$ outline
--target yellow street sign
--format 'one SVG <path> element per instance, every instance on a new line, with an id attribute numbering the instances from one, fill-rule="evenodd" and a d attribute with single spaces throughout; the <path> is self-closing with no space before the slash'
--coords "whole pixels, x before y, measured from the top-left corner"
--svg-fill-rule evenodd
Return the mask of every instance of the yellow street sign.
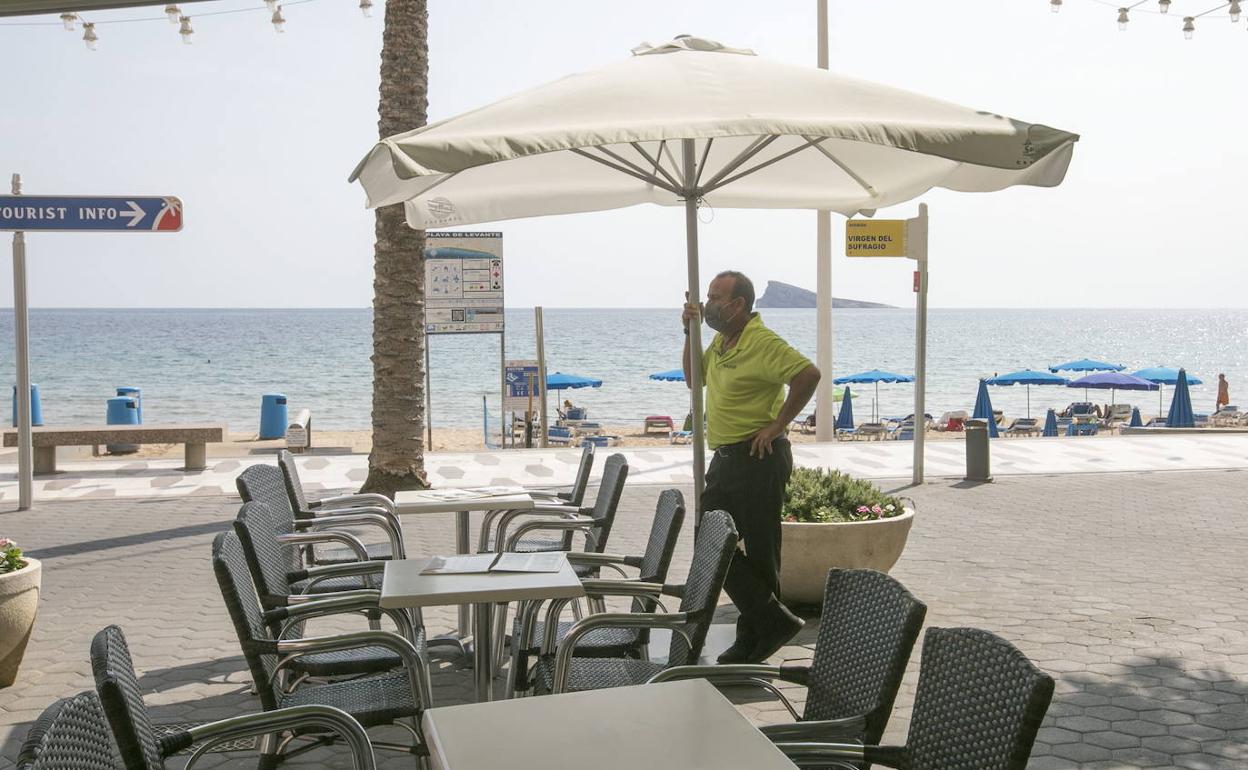
<path id="1" fill-rule="evenodd" d="M 846 221 L 845 238 L 845 252 L 847 257 L 907 257 L 907 220 L 879 220 L 851 219 Z"/>

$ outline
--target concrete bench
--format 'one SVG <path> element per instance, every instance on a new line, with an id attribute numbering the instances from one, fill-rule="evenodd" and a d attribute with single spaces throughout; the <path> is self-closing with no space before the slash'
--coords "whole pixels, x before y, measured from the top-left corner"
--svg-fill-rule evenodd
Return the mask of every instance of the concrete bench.
<path id="1" fill-rule="evenodd" d="M 34 474 L 56 473 L 56 446 L 94 446 L 111 443 L 147 444 L 170 443 L 181 443 L 185 445 L 185 470 L 204 470 L 206 466 L 206 444 L 210 442 L 223 442 L 227 426 L 219 424 L 186 424 L 182 425 L 135 425 L 40 427 L 32 427 L 33 458 Z M 4 432 L 4 447 L 17 447 L 17 430 L 10 429 Z"/>

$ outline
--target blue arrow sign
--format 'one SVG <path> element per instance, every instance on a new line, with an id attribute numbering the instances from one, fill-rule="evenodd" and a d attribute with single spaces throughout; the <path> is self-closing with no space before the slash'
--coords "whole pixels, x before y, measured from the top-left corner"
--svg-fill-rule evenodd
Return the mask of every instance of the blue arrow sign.
<path id="1" fill-rule="evenodd" d="M 182 230 L 183 208 L 181 201 L 175 197 L 79 197 L 18 195 L 20 196 L 0 196 L 0 231 L 110 231 L 133 232 L 175 232 Z"/>

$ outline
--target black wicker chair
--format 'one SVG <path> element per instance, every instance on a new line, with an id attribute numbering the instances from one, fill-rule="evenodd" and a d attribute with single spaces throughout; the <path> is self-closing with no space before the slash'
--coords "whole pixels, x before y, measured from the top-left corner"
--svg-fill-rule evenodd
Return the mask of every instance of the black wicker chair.
<path id="1" fill-rule="evenodd" d="M 752 664 L 675 667 L 659 673 L 651 681 L 666 681 L 684 678 L 705 678 L 718 686 L 759 685 L 773 692 L 799 722 L 761 727 L 775 741 L 805 741 L 878 743 L 884 733 L 897 693 L 926 614 L 926 606 L 888 574 L 869 570 L 830 570 L 826 584 L 823 608 L 813 658 L 809 663 L 774 666 Z M 769 683 L 775 679 L 808 687 L 804 712 L 800 716 L 784 694 Z"/>
<path id="2" fill-rule="evenodd" d="M 784 743 L 776 744 L 800 767 L 854 766 L 863 762 L 904 770 L 1024 770 L 1054 690 L 1054 680 L 1034 666 L 1014 645 L 987 631 L 969 628 L 931 628 L 925 634 L 918 683 L 906 745 L 902 746 L 858 746 L 830 743 Z"/>
<path id="3" fill-rule="evenodd" d="M 26 736 L 16 758 L 16 770 L 122 770 L 126 765 L 115 742 L 97 696 L 92 692 L 85 692 L 55 702 L 46 708 L 33 724 Z"/>
<path id="4" fill-rule="evenodd" d="M 348 590 L 308 595 L 298 593 L 309 581 L 309 576 L 351 572 L 367 576 L 378 586 L 384 562 L 359 562 L 348 565 L 330 565 L 290 570 L 294 546 L 282 542 L 282 533 L 289 529 L 289 517 L 262 503 L 252 502 L 243 504 L 234 526 L 262 607 L 267 610 L 315 601 L 319 607 L 333 607 L 344 613 L 357 612 L 365 615 L 374 629 L 381 626 L 375 622 L 381 614 L 391 619 L 400 633 L 422 652 L 426 649 L 426 635 L 419 610 L 381 609 L 379 588 Z M 397 655 L 383 648 L 367 648 L 356 650 L 311 654 L 297 658 L 290 665 L 294 672 L 320 678 L 329 678 L 379 672 L 401 667 L 402 661 Z M 302 638 L 304 624 L 298 620 L 274 621 L 269 622 L 269 629 L 274 638 L 285 639 Z M 352 575 L 336 576 L 312 587 L 341 585 L 345 589 L 354 588 L 337 582 L 360 579 Z"/>
<path id="5" fill-rule="evenodd" d="M 578 515 L 582 506 L 595 459 L 595 444 L 584 444 L 577 473 L 569 492 L 554 492 L 538 489 L 526 488 L 526 491 L 536 500 L 538 512 L 547 515 Z M 506 510 L 485 511 L 481 525 L 478 551 L 488 551 L 492 542 L 492 533 L 499 517 L 510 512 Z"/>
<path id="6" fill-rule="evenodd" d="M 265 712 L 296 705 L 315 704 L 336 707 L 354 716 L 365 728 L 390 724 L 409 729 L 415 740 L 411 746 L 373 742 L 375 747 L 400 750 L 421 755 L 428 754 L 419 727 L 420 714 L 432 704 L 428 664 L 423 653 L 403 636 L 385 631 L 360 631 L 333 636 L 283 640 L 275 639 L 268 625 L 274 621 L 304 620 L 341 610 L 323 606 L 339 603 L 337 597 L 263 611 L 241 545 L 235 532 L 223 532 L 213 542 L 213 569 Z M 380 647 L 400 657 L 404 665 L 402 670 L 323 684 L 305 683 L 293 692 L 284 692 L 279 678 L 291 661 L 308 654 Z M 265 759 L 278 759 L 285 745 L 263 747 Z"/>
<path id="7" fill-rule="evenodd" d="M 348 547 L 335 550 L 320 549 L 314 553 L 310 544 L 304 552 L 309 563 L 331 564 L 362 560 L 388 559 L 397 554 L 397 558 L 405 558 L 401 526 L 394 512 L 380 506 L 334 509 L 315 513 L 298 505 L 289 491 L 285 472 L 282 467 L 259 464 L 247 467 L 236 479 L 236 487 L 243 502 L 262 502 L 290 516 L 296 532 L 312 532 L 325 529 L 342 531 L 350 527 L 363 527 L 380 530 L 386 537 L 386 542 L 364 544 L 358 541 L 352 543 L 339 536 L 339 542 L 347 542 Z"/>
<path id="8" fill-rule="evenodd" d="M 568 559 L 575 565 L 606 567 L 630 566 L 638 569 L 637 581 L 662 585 L 665 581 L 686 512 L 683 496 L 675 488 L 660 492 L 645 552 L 640 556 L 625 556 L 595 553 L 570 553 Z M 509 694 L 529 689 L 528 659 L 539 652 L 539 643 L 545 636 L 545 623 L 536 619 L 543 602 L 525 602 L 518 607 L 512 633 L 512 665 L 509 671 L 507 690 Z M 623 629 L 604 629 L 588 635 L 577 646 L 575 655 L 587 657 L 622 657 L 644 659 L 649 641 L 650 628 L 627 628 Z M 642 613 L 654 612 L 658 606 L 652 597 L 642 596 L 632 598 L 632 611 Z M 562 640 L 572 626 L 572 622 L 560 621 L 555 638 Z"/>
<path id="9" fill-rule="evenodd" d="M 195 747 L 184 768 L 188 768 L 205 752 L 221 742 L 249 736 L 263 736 L 262 742 L 273 743 L 275 734 L 329 733 L 346 741 L 351 748 L 357 770 L 375 767 L 371 744 L 360 723 L 339 709 L 320 705 L 307 705 L 236 717 L 159 734 L 150 718 L 140 690 L 137 677 L 124 635 L 118 626 L 109 626 L 97 633 L 91 644 L 91 660 L 97 692 L 76 696 L 91 702 L 77 703 L 73 706 L 81 712 L 75 720 L 75 729 L 100 750 L 105 746 L 98 733 L 102 721 L 110 745 L 113 741 L 126 770 L 162 770 L 166 757 Z M 71 765 L 76 770 L 88 770 L 80 765 Z M 54 770 L 51 765 L 38 770 Z M 89 713 L 94 707 L 98 716 Z"/>
<path id="10" fill-rule="evenodd" d="M 657 602 L 661 594 L 681 597 L 678 611 L 673 613 L 601 613 L 590 615 L 575 623 L 557 645 L 554 632 L 558 627 L 557 619 L 566 605 L 566 600 L 552 601 L 546 619 L 546 634 L 542 648 L 543 653 L 534 668 L 537 691 L 557 693 L 642 684 L 667 667 L 694 663 L 699 658 L 738 539 L 732 517 L 724 511 L 712 511 L 703 515 L 686 583 L 682 586 L 665 586 L 655 583 L 612 580 L 586 580 L 584 584 L 588 595 L 599 597 L 616 596 L 648 598 Z M 636 629 L 661 628 L 673 632 L 666 663 L 628 658 L 602 658 L 574 657 L 577 645 L 592 632 L 605 629 Z"/>

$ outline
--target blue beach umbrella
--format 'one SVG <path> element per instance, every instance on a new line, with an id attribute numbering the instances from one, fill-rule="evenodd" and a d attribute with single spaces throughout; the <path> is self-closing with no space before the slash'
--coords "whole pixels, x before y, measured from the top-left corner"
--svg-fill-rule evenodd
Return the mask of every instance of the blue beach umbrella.
<path id="1" fill-rule="evenodd" d="M 1139 370 L 1133 373 L 1137 377 L 1162 385 L 1177 385 L 1181 369 L 1173 367 L 1157 366 Z M 1186 381 L 1189 386 L 1202 384 L 1201 379 L 1187 374 Z M 1158 415 L 1163 410 L 1163 395 L 1164 389 L 1159 389 L 1159 404 Z"/>
<path id="2" fill-rule="evenodd" d="M 1027 417 L 1030 417 L 1030 397 L 1029 390 L 1031 385 L 1067 385 L 1067 379 L 1051 373 L 1032 370 L 1023 370 L 993 377 L 985 381 L 987 385 L 998 386 L 1011 386 L 1023 383 L 1027 388 Z"/>
<path id="3" fill-rule="evenodd" d="M 1042 432 L 1042 437 L 1054 437 L 1058 436 L 1057 420 L 1055 410 L 1048 409 Z"/>
<path id="4" fill-rule="evenodd" d="M 988 433 L 990 438 L 997 438 L 999 435 L 987 387 L 986 380 L 981 379 L 972 417 L 974 419 L 981 419 L 987 422 Z"/>
<path id="5" fill-rule="evenodd" d="M 1085 399 L 1087 389 L 1111 389 L 1111 402 L 1114 402 L 1116 390 L 1156 390 L 1159 386 L 1147 380 L 1120 372 L 1101 372 L 1068 382 L 1067 387 L 1085 389 Z"/>
<path id="6" fill-rule="evenodd" d="M 834 430 L 853 430 L 855 426 L 852 409 L 852 393 L 850 387 L 847 386 L 844 390 L 844 396 L 841 401 L 841 408 L 834 424 Z"/>
<path id="7" fill-rule="evenodd" d="M 674 369 L 661 372 L 653 373 L 649 375 L 649 379 L 660 381 L 683 382 L 685 381 L 684 373 L 682 369 Z"/>
<path id="8" fill-rule="evenodd" d="M 874 369 L 833 379 L 834 384 L 842 385 L 847 384 L 875 384 L 875 398 L 873 402 L 873 418 L 877 418 L 876 405 L 878 401 L 878 383 L 906 383 L 913 382 L 915 378 L 911 376 Z"/>
<path id="9" fill-rule="evenodd" d="M 602 380 L 571 374 L 556 372 L 547 376 L 546 385 L 547 390 L 579 389 L 588 387 L 597 388 L 602 385 Z"/>
<path id="10" fill-rule="evenodd" d="M 1120 371 L 1126 368 L 1121 365 L 1089 359 L 1080 359 L 1049 367 L 1051 372 L 1067 371 L 1084 372 L 1107 371 Z"/>
<path id="11" fill-rule="evenodd" d="M 1195 424 L 1186 374 L 1184 370 L 1180 368 L 1171 405 L 1167 417 L 1166 428 L 1194 428 Z"/>
<path id="12" fill-rule="evenodd" d="M 1130 419 L 1128 423 L 1128 427 L 1142 427 L 1143 423 L 1141 415 L 1138 407 L 1133 407 Z"/>

